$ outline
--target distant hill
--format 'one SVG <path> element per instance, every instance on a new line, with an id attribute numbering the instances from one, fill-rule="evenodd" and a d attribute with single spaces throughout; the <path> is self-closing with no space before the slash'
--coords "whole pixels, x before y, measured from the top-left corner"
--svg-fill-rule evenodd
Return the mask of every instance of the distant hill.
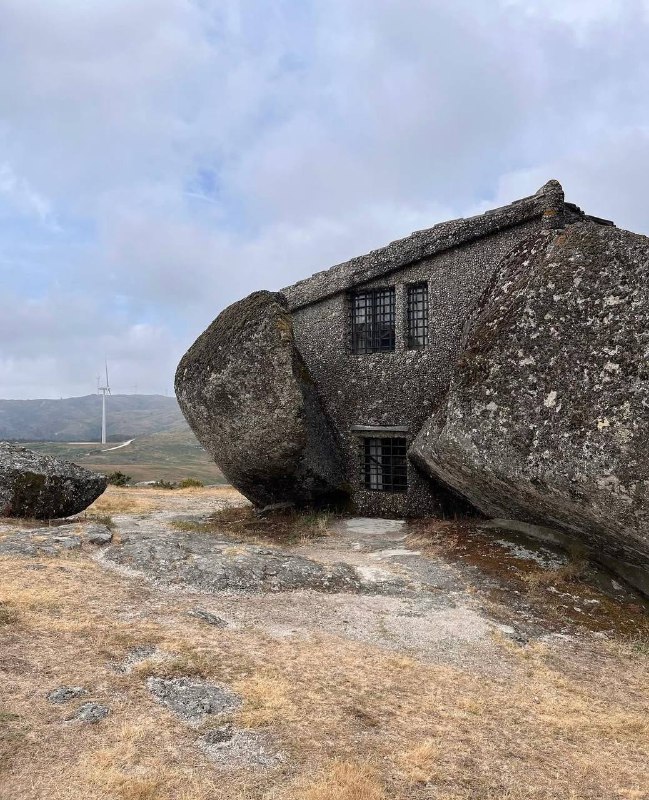
<path id="1" fill-rule="evenodd" d="M 137 437 L 124 446 L 52 442 L 30 442 L 25 445 L 33 450 L 66 459 L 95 471 L 108 474 L 117 470 L 127 474 L 135 481 L 162 480 L 176 482 L 189 477 L 198 479 L 207 484 L 224 483 L 225 479 L 219 468 L 210 458 L 195 438 L 189 427 L 171 429 Z"/>
<path id="2" fill-rule="evenodd" d="M 0 400 L 0 440 L 68 442 L 98 442 L 101 437 L 101 397 L 97 395 L 59 399 L 25 400 Z M 107 441 L 118 442 L 144 435 L 177 428 L 188 429 L 175 398 L 158 395 L 112 395 L 107 398 Z"/>

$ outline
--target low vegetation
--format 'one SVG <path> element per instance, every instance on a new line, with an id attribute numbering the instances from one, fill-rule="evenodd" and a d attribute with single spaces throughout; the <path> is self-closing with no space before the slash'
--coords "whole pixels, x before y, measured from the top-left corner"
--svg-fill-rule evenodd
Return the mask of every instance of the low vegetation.
<path id="1" fill-rule="evenodd" d="M 327 535 L 328 529 L 335 520 L 335 515 L 327 511 L 303 513 L 292 509 L 277 510 L 267 515 L 260 515 L 250 506 L 226 507 L 214 514 L 206 521 L 177 520 L 173 524 L 179 530 L 224 534 L 243 540 L 258 542 L 272 541 L 278 544 L 286 545 L 295 544 Z"/>
<path id="2" fill-rule="evenodd" d="M 107 475 L 108 482 L 110 485 L 119 486 L 126 486 L 130 484 L 132 480 L 131 476 L 124 473 L 120 471 L 115 471 Z"/>
<path id="3" fill-rule="evenodd" d="M 191 477 L 187 477 L 189 478 L 185 478 L 178 483 L 178 488 L 182 489 L 195 488 L 203 488 L 205 484 L 201 481 Z"/>

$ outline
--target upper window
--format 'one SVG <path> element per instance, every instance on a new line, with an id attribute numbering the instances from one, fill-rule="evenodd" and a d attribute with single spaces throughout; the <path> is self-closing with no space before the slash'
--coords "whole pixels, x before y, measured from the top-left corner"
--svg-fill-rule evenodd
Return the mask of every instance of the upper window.
<path id="1" fill-rule="evenodd" d="M 428 334 L 428 285 L 424 283 L 413 285 L 408 287 L 407 299 L 407 318 L 408 324 L 407 343 L 408 349 L 416 349 L 426 347 L 429 341 Z"/>
<path id="2" fill-rule="evenodd" d="M 361 440 L 361 480 L 366 489 L 377 491 L 400 492 L 407 492 L 407 465 L 406 458 L 407 444 L 405 438 L 391 437 L 368 437 Z"/>
<path id="3" fill-rule="evenodd" d="M 366 290 L 356 292 L 351 296 L 352 310 L 352 352 L 362 354 L 395 350 L 395 287 Z"/>

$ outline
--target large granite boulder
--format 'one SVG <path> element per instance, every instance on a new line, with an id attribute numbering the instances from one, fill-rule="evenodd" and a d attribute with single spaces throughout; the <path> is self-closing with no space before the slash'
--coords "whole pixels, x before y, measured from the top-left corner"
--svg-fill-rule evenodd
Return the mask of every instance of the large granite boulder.
<path id="1" fill-rule="evenodd" d="M 466 329 L 463 350 L 445 407 L 430 418 L 413 443 L 409 454 L 416 464 L 470 500 L 476 507 L 491 517 L 514 519 L 559 529 L 577 537 L 596 558 L 614 567 L 636 585 L 649 592 L 649 262 L 649 238 L 585 220 L 558 231 L 547 230 L 520 245 L 501 264 Z"/>
<path id="2" fill-rule="evenodd" d="M 344 489 L 338 444 L 323 411 L 314 382 L 294 342 L 291 318 L 282 295 L 264 291 L 255 293 L 224 310 L 183 357 L 177 369 L 175 387 L 179 404 L 196 437 L 218 464 L 230 482 L 255 504 L 263 506 L 281 503 L 308 504 L 328 501 L 340 495 Z"/>
<path id="3" fill-rule="evenodd" d="M 55 457 L 41 455 L 20 446 L 2 442 L 0 446 L 0 515 L 7 516 L 49 519 L 64 517 L 79 513 L 89 506 L 105 490 L 107 483 L 106 477 Z"/>

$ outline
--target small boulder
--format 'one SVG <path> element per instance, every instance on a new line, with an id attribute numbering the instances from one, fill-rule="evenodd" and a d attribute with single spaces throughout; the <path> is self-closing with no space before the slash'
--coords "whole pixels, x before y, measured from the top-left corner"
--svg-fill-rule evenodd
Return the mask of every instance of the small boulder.
<path id="1" fill-rule="evenodd" d="M 89 702 L 84 704 L 78 709 L 73 718 L 75 720 L 89 724 L 97 724 L 106 717 L 107 717 L 110 711 L 107 707 L 95 702 Z"/>
<path id="2" fill-rule="evenodd" d="M 69 687 L 71 686 L 64 686 L 48 693 L 47 696 L 48 701 L 53 704 L 63 704 L 86 694 L 87 694 L 87 690 L 83 687 L 79 686 Z"/>
<path id="3" fill-rule="evenodd" d="M 325 414 L 313 379 L 296 346 L 290 313 L 283 295 L 264 291 L 255 293 L 225 309 L 184 355 L 176 372 L 175 387 L 179 405 L 197 438 L 219 465 L 230 482 L 257 506 L 267 506 L 282 503 L 301 505 L 329 501 L 345 495 L 342 460 L 335 435 Z"/>
<path id="4" fill-rule="evenodd" d="M 177 678 L 167 679 L 152 677 L 147 680 L 147 688 L 156 698 L 161 703 L 171 711 L 189 723 L 194 724 L 201 722 L 207 715 L 224 713 L 236 710 L 241 704 L 240 698 L 227 686 L 210 684 L 204 681 L 187 678 Z"/>
<path id="5" fill-rule="evenodd" d="M 0 442 L 0 516 L 41 518 L 50 519 L 71 516 L 84 510 L 105 491 L 108 478 L 71 463 L 51 456 L 38 454 L 23 447 L 5 442 Z"/>

